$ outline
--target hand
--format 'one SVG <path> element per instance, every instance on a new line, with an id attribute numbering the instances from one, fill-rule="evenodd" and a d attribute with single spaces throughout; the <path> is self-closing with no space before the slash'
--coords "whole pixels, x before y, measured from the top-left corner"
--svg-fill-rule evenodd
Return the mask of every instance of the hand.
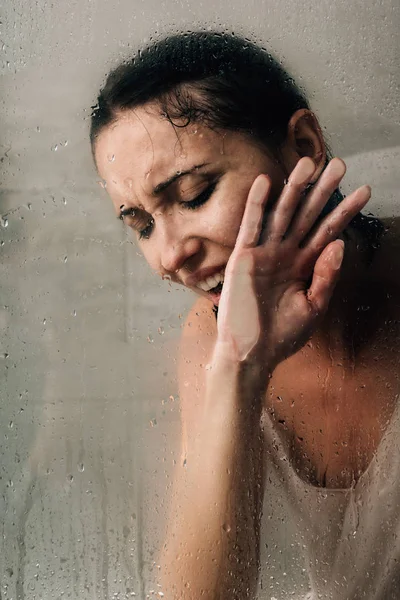
<path id="1" fill-rule="evenodd" d="M 268 215 L 263 229 L 263 220 L 271 186 L 270 179 L 265 175 L 258 176 L 250 190 L 236 243 L 227 265 L 218 313 L 218 332 L 214 357 L 221 353 L 236 361 L 256 360 L 271 372 L 277 364 L 300 349 L 310 337 L 326 311 L 339 275 L 344 249 L 343 241 L 337 239 L 351 220 L 368 202 L 371 191 L 369 186 L 363 186 L 344 199 L 337 207 L 315 226 L 323 208 L 343 177 L 346 169 L 345 164 L 337 157 L 331 161 L 310 193 L 304 199 L 304 192 L 316 168 L 311 158 L 302 158 L 296 166 L 276 203 Z"/>

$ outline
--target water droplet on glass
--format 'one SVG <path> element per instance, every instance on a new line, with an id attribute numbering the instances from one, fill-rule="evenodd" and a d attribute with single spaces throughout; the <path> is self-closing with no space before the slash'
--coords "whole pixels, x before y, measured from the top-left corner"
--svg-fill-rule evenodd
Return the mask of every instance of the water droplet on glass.
<path id="1" fill-rule="evenodd" d="M 13 428 L 14 424 L 12 420 L 8 423 L 10 424 L 8 426 L 11 430 Z"/>
<path id="2" fill-rule="evenodd" d="M 77 314 L 76 310 L 73 311 L 73 316 L 76 316 Z"/>
<path id="3" fill-rule="evenodd" d="M 115 156 L 113 153 L 112 155 L 108 155 L 108 161 L 110 162 L 114 162 L 115 160 Z"/>
<path id="4" fill-rule="evenodd" d="M 68 262 L 67 261 L 67 256 L 65 256 L 63 260 L 64 260 L 64 263 Z"/>
<path id="5" fill-rule="evenodd" d="M 67 204 L 67 200 L 64 196 L 62 200 L 62 201 L 65 206 Z"/>
<path id="6" fill-rule="evenodd" d="M 154 418 L 150 420 L 150 425 L 153 427 L 157 425 L 157 420 Z"/>
<path id="7" fill-rule="evenodd" d="M 3 216 L 1 216 L 0 219 L 1 219 L 0 222 L 2 227 L 7 228 L 8 226 L 8 218 Z"/>
<path id="8" fill-rule="evenodd" d="M 58 144 L 57 144 L 50 149 L 53 151 L 57 151 L 58 149 Z"/>
<path id="9" fill-rule="evenodd" d="M 3 355 L 3 358 L 6 359 L 10 356 L 9 355 L 6 351 Z"/>
<path id="10" fill-rule="evenodd" d="M 37 132 L 40 132 L 41 131 L 39 126 L 37 126 L 36 129 Z"/>
<path id="11" fill-rule="evenodd" d="M 80 472 L 84 472 L 84 464 L 82 463 L 81 462 L 78 466 L 79 473 Z"/>
<path id="12" fill-rule="evenodd" d="M 30 204 L 29 202 L 27 205 L 28 210 L 31 210 L 32 206 L 31 202 Z"/>
<path id="13" fill-rule="evenodd" d="M 72 483 L 74 478 L 72 474 L 70 474 L 67 476 L 67 480 Z"/>
<path id="14" fill-rule="evenodd" d="M 100 179 L 99 184 L 103 189 L 106 189 L 107 185 L 106 181 L 105 180 L 101 180 Z"/>
<path id="15" fill-rule="evenodd" d="M 222 526 L 223 530 L 229 533 L 231 530 L 231 526 L 229 524 L 225 524 L 225 522 Z"/>
<path id="16" fill-rule="evenodd" d="M 164 335 L 165 331 L 163 327 L 159 327 L 158 329 L 158 333 L 161 335 Z"/>
<path id="17" fill-rule="evenodd" d="M 44 318 L 43 321 L 43 325 L 47 324 L 46 323 L 46 318 Z"/>
<path id="18" fill-rule="evenodd" d="M 154 339 L 152 335 L 150 335 L 152 334 L 148 335 L 147 340 L 149 343 L 153 343 L 154 341 Z"/>

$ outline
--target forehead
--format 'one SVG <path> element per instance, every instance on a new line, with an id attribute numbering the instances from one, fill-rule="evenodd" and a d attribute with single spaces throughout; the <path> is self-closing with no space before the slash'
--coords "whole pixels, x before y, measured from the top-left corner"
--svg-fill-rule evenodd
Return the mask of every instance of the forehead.
<path id="1" fill-rule="evenodd" d="M 178 171 L 187 166 L 188 162 L 193 159 L 200 162 L 211 154 L 221 154 L 228 134 L 214 131 L 204 125 L 192 123 L 186 126 L 180 126 L 179 121 L 175 126 L 164 117 L 156 107 L 151 106 L 139 108 L 122 113 L 116 121 L 100 132 L 95 145 L 95 159 L 100 176 L 106 180 L 108 186 L 110 177 L 144 177 L 153 183 L 153 178 L 157 178 L 156 184 L 165 177 L 170 176 L 172 171 Z"/>

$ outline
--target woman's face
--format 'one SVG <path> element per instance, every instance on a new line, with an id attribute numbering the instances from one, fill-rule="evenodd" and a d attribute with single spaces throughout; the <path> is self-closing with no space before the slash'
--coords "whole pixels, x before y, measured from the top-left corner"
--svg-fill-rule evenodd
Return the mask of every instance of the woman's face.
<path id="1" fill-rule="evenodd" d="M 256 177 L 262 173 L 269 175 L 272 185 L 270 202 L 275 200 L 283 187 L 286 173 L 274 158 L 243 134 L 227 131 L 214 131 L 205 126 L 193 123 L 185 127 L 175 127 L 159 114 L 156 107 L 149 105 L 125 113 L 114 123 L 101 132 L 96 143 L 95 156 L 99 174 L 103 178 L 117 214 L 131 210 L 132 214 L 123 217 L 126 225 L 133 229 L 138 238 L 140 247 L 151 268 L 162 276 L 166 276 L 218 304 L 223 272 L 234 247 L 250 188 Z"/>

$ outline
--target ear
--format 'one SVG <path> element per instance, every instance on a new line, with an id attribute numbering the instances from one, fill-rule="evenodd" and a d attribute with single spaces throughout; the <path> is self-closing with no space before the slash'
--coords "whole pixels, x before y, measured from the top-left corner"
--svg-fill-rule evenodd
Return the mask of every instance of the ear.
<path id="1" fill-rule="evenodd" d="M 313 112 L 307 109 L 298 109 L 292 116 L 288 124 L 287 137 L 283 146 L 283 154 L 286 164 L 291 172 L 299 159 L 305 156 L 311 157 L 316 165 L 316 171 L 312 178 L 312 182 L 316 181 L 322 172 L 325 166 L 327 155 L 326 148 L 322 132 L 317 119 Z"/>

